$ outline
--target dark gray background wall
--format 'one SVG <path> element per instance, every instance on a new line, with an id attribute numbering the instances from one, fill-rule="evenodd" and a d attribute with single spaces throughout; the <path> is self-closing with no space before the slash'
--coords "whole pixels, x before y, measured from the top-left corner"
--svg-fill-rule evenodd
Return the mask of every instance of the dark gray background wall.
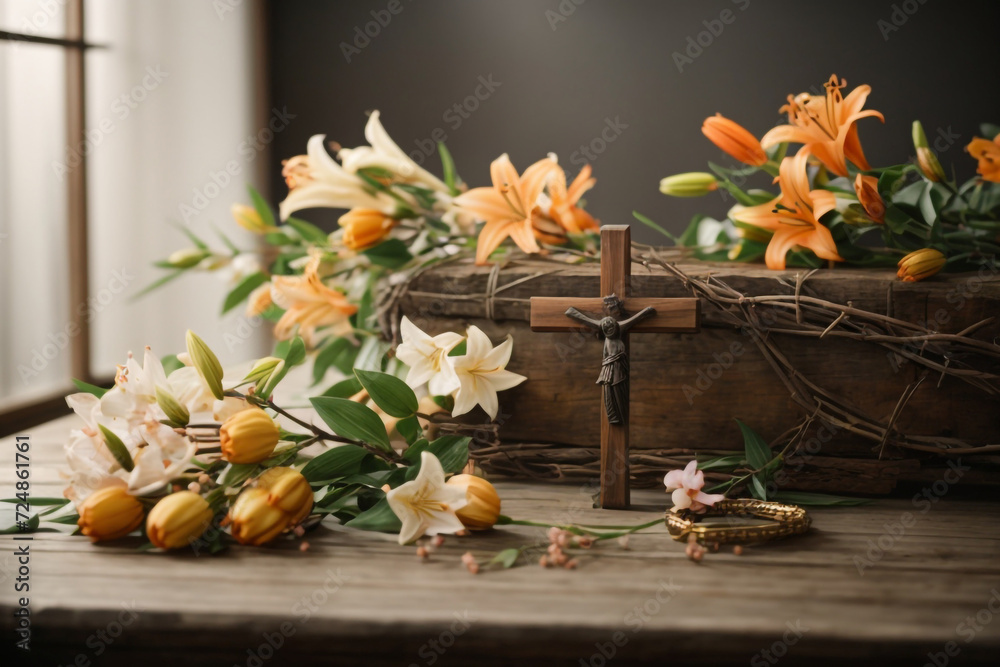
<path id="1" fill-rule="evenodd" d="M 697 211 L 722 216 L 731 204 L 718 195 L 696 200 L 670 199 L 658 193 L 659 178 L 679 171 L 704 170 L 706 160 L 733 164 L 700 134 L 701 120 L 717 111 L 742 123 L 759 137 L 780 120 L 778 110 L 788 93 L 819 90 L 833 72 L 847 79 L 848 89 L 866 82 L 874 88 L 868 105 L 885 113 L 885 126 L 871 118 L 860 122 L 861 139 L 874 166 L 904 161 L 911 153 L 910 122 L 919 116 L 932 140 L 939 135 L 942 162 L 967 178 L 975 166 L 963 149 L 982 121 L 1000 123 L 1000 55 L 997 36 L 1000 1 L 842 0 L 835 2 L 780 0 L 377 0 L 355 1 L 280 0 L 270 6 L 272 104 L 297 116 L 274 141 L 274 198 L 285 196 L 278 159 L 301 153 L 310 134 L 323 133 L 346 146 L 362 144 L 366 110 L 381 109 L 384 126 L 403 148 L 422 156 L 442 131 L 464 180 L 472 186 L 489 184 L 488 162 L 506 151 L 520 170 L 552 150 L 572 175 L 586 159 L 592 163 L 599 183 L 588 196 L 588 208 L 605 223 L 631 222 L 634 208 L 678 232 Z M 332 224 L 333 214 L 309 211 L 304 217 Z M 653 242 L 655 234 L 634 224 L 635 238 Z M 440 174 L 436 153 L 426 158 L 425 166 Z"/>

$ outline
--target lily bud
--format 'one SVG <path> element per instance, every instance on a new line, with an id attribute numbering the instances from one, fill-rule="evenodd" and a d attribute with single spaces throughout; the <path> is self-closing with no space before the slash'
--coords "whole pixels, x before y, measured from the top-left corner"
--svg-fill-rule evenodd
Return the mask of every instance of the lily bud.
<path id="1" fill-rule="evenodd" d="M 260 488 L 252 488 L 242 492 L 230 509 L 231 533 L 240 544 L 259 546 L 270 542 L 283 532 L 290 524 L 288 515 L 268 503 L 268 491 Z"/>
<path id="2" fill-rule="evenodd" d="M 205 381 L 215 398 L 220 400 L 224 398 L 222 383 L 223 372 L 221 364 L 216 356 L 203 340 L 188 329 L 186 336 L 186 343 L 187 351 L 192 363 Z"/>
<path id="3" fill-rule="evenodd" d="M 242 204 L 236 203 L 232 205 L 231 210 L 233 217 L 239 226 L 248 231 L 257 234 L 262 234 L 275 231 L 275 227 L 266 224 L 255 208 Z"/>
<path id="4" fill-rule="evenodd" d="M 273 419 L 260 409 L 245 409 L 229 417 L 220 428 L 220 442 L 223 458 L 229 462 L 239 464 L 260 462 L 271 455 L 280 438 L 280 429 Z"/>
<path id="5" fill-rule="evenodd" d="M 293 526 L 298 524 L 307 517 L 313 508 L 314 496 L 312 489 L 305 477 L 299 472 L 291 468 L 285 467 L 275 467 L 267 470 L 257 479 L 257 487 L 268 492 L 267 501 L 271 506 L 285 513 L 289 518 L 289 525 Z"/>
<path id="6" fill-rule="evenodd" d="M 917 282 L 938 273 L 946 264 L 946 259 L 943 253 L 933 248 L 925 248 L 909 253 L 899 261 L 897 276 L 905 282 Z"/>
<path id="7" fill-rule="evenodd" d="M 662 179 L 660 183 L 660 190 L 664 195 L 679 197 L 697 197 L 705 195 L 713 191 L 717 190 L 718 184 L 714 175 L 706 172 L 691 172 L 670 176 Z"/>
<path id="8" fill-rule="evenodd" d="M 885 204 L 878 191 L 878 179 L 874 176 L 863 175 L 859 173 L 856 176 L 854 185 L 857 196 L 860 203 L 872 221 L 880 224 L 884 223 L 885 211 Z"/>
<path id="9" fill-rule="evenodd" d="M 277 366 L 282 360 L 276 357 L 272 357 L 268 356 L 260 359 L 256 362 L 251 370 L 242 382 L 251 382 L 260 384 L 264 384 Z"/>
<path id="10" fill-rule="evenodd" d="M 339 225 L 344 229 L 342 240 L 345 246 L 353 250 L 361 250 L 374 245 L 383 239 L 398 222 L 394 219 L 375 209 L 355 208 L 339 218 Z"/>
<path id="11" fill-rule="evenodd" d="M 163 411 L 166 416 L 174 425 L 182 427 L 187 425 L 190 420 L 190 414 L 187 408 L 178 401 L 168 390 L 159 385 L 155 387 L 156 400 L 159 406 Z"/>
<path id="12" fill-rule="evenodd" d="M 93 542 L 113 540 L 124 536 L 141 526 L 144 515 L 143 506 L 140 501 L 128 493 L 124 486 L 114 486 L 101 489 L 91 494 L 78 508 L 79 518 L 77 522 L 82 534 L 88 536 Z"/>
<path id="13" fill-rule="evenodd" d="M 185 547 L 200 537 L 208 527 L 213 517 L 213 512 L 208 502 L 200 495 L 191 491 L 180 491 L 169 495 L 159 501 L 149 513 L 146 523 L 146 532 L 151 542 L 159 548 L 170 549 Z"/>
<path id="14" fill-rule="evenodd" d="M 936 182 L 946 180 L 946 176 L 942 167 L 936 155 L 930 148 L 925 134 L 920 121 L 914 121 L 912 127 L 912 135 L 914 147 L 916 151 L 917 161 L 919 167 L 924 176 L 929 180 Z"/>
<path id="15" fill-rule="evenodd" d="M 196 248 L 189 248 L 176 251 L 169 255 L 166 261 L 171 267 L 182 269 L 190 268 L 197 265 L 203 260 L 211 254 L 207 252 Z"/>
<path id="16" fill-rule="evenodd" d="M 501 500 L 494 486 L 483 478 L 466 474 L 454 475 L 446 484 L 466 488 L 467 505 L 455 511 L 457 516 L 465 527 L 471 530 L 486 530 L 495 526 L 500 514 Z"/>
<path id="17" fill-rule="evenodd" d="M 759 167 L 765 164 L 768 158 L 759 140 L 745 128 L 720 114 L 705 119 L 702 128 L 703 134 L 719 148 L 734 158 L 746 164 Z"/>

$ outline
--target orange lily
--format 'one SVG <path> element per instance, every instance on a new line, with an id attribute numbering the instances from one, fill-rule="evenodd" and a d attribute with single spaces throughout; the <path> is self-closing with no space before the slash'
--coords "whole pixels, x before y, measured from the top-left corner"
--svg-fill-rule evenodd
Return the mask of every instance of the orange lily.
<path id="1" fill-rule="evenodd" d="M 706 118 L 702 127 L 703 134 L 719 148 L 734 158 L 746 164 L 759 167 L 767 163 L 767 156 L 761 144 L 754 135 L 737 123 L 717 113 L 716 115 Z"/>
<path id="2" fill-rule="evenodd" d="M 854 184 L 855 190 L 860 203 L 870 218 L 877 223 L 884 223 L 885 209 L 885 204 L 878 191 L 877 187 L 878 181 L 878 177 L 857 173 Z"/>
<path id="3" fill-rule="evenodd" d="M 486 223 L 479 234 L 476 256 L 476 264 L 481 265 L 486 263 L 491 253 L 509 236 L 526 254 L 537 253 L 541 250 L 534 236 L 532 225 L 532 213 L 536 202 L 547 182 L 559 168 L 556 162 L 548 157 L 528 167 L 520 177 L 505 153 L 491 163 L 492 187 L 474 188 L 455 198 L 454 203 L 474 214 Z"/>
<path id="4" fill-rule="evenodd" d="M 807 171 L 808 152 L 800 151 L 796 156 L 782 160 L 776 182 L 780 182 L 781 194 L 770 202 L 756 206 L 735 208 L 730 214 L 731 219 L 773 231 L 773 235 L 765 253 L 765 262 L 770 269 L 783 270 L 786 265 L 786 254 L 794 245 L 811 249 L 820 258 L 842 262 L 829 229 L 818 221 L 821 216 L 835 208 L 835 195 L 827 190 L 809 190 Z"/>
<path id="5" fill-rule="evenodd" d="M 321 328 L 332 327 L 332 333 L 344 333 L 351 329 L 348 318 L 357 311 L 357 307 L 349 302 L 345 294 L 326 285 L 318 275 L 319 256 L 309 262 L 302 276 L 276 276 L 272 278 L 272 295 L 279 306 L 287 307 L 286 311 L 275 326 L 274 334 L 277 339 L 284 340 L 291 338 L 295 325 L 299 325 L 299 331 L 307 345 L 313 345 L 316 331 Z"/>
<path id="6" fill-rule="evenodd" d="M 982 138 L 975 138 L 966 146 L 966 150 L 979 161 L 977 172 L 981 175 L 984 180 L 1000 183 L 1000 133 L 992 141 Z"/>
<path id="7" fill-rule="evenodd" d="M 596 184 L 596 179 L 591 177 L 592 169 L 588 163 L 581 170 L 567 189 L 565 172 L 561 169 L 555 172 L 549 184 L 548 192 L 551 200 L 550 217 L 569 233 L 580 233 L 599 229 L 599 224 L 587 211 L 576 206 L 583 194 Z"/>
<path id="8" fill-rule="evenodd" d="M 937 274 L 946 265 L 946 259 L 943 253 L 933 248 L 924 248 L 909 253 L 898 262 L 898 269 L 897 276 L 905 282 L 916 282 Z"/>
<path id="9" fill-rule="evenodd" d="M 813 155 L 831 171 L 841 176 L 848 176 L 847 159 L 864 171 L 870 170 L 858 137 L 856 123 L 860 118 L 877 117 L 884 123 L 884 116 L 876 110 L 861 110 L 872 88 L 867 85 L 858 86 L 844 98 L 840 91 L 847 83 L 834 74 L 825 85 L 826 95 L 813 95 L 802 93 L 796 96 L 788 95 L 788 103 L 780 108 L 779 112 L 787 112 L 789 124 L 775 127 L 762 138 L 761 143 L 765 148 L 785 142 L 802 143 L 805 150 Z"/>

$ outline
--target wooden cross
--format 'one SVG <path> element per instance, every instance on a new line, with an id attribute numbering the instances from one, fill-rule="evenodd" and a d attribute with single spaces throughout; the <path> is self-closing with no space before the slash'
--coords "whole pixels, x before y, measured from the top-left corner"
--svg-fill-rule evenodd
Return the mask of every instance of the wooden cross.
<path id="1" fill-rule="evenodd" d="M 603 508 L 625 509 L 629 504 L 628 348 L 628 333 L 697 333 L 700 325 L 700 301 L 696 298 L 630 298 L 629 293 L 631 274 L 631 253 L 630 228 L 626 225 L 609 225 L 601 227 L 601 296 L 591 298 L 531 297 L 531 330 L 542 332 L 561 332 L 598 329 L 605 340 L 605 356 L 599 381 L 603 388 L 604 403 L 601 412 L 601 480 L 600 503 Z"/>

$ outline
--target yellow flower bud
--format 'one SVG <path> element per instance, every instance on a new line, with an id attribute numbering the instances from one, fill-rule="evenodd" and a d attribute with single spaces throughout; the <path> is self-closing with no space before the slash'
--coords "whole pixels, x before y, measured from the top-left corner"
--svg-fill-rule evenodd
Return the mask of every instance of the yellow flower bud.
<path id="1" fill-rule="evenodd" d="M 345 246 L 353 250 L 361 250 L 374 245 L 383 239 L 398 222 L 375 209 L 355 208 L 339 218 L 339 225 L 344 229 L 342 239 Z"/>
<path id="2" fill-rule="evenodd" d="M 200 537 L 208 527 L 213 517 L 213 512 L 208 502 L 200 495 L 191 491 L 180 491 L 169 495 L 159 501 L 149 513 L 146 523 L 146 532 L 151 542 L 159 548 L 170 549 L 185 547 Z"/>
<path id="3" fill-rule="evenodd" d="M 276 230 L 276 228 L 265 223 L 260 215 L 255 208 L 242 204 L 234 203 L 231 208 L 231 212 L 238 225 L 250 232 L 257 234 L 262 234 Z"/>
<path id="4" fill-rule="evenodd" d="M 275 467 L 267 470 L 257 479 L 257 488 L 262 489 L 268 492 L 267 501 L 271 506 L 285 513 L 289 518 L 289 525 L 293 526 L 298 524 L 308 516 L 312 509 L 314 502 L 314 495 L 311 487 L 306 479 L 300 472 L 288 467 Z"/>
<path id="5" fill-rule="evenodd" d="M 129 494 L 124 486 L 113 486 L 101 489 L 91 494 L 78 508 L 79 517 L 78 524 L 82 534 L 88 536 L 93 542 L 117 539 L 126 535 L 140 526 L 144 516 L 143 506 L 139 500 Z"/>
<path id="6" fill-rule="evenodd" d="M 220 442 L 223 458 L 232 463 L 257 463 L 269 457 L 280 439 L 280 429 L 273 419 L 260 409 L 253 408 L 240 411 L 228 418 L 220 428 Z"/>
<path id="7" fill-rule="evenodd" d="M 718 185 L 715 175 L 705 172 L 691 172 L 670 176 L 662 179 L 660 183 L 660 192 L 666 195 L 678 197 L 696 197 L 705 195 L 717 189 Z"/>
<path id="8" fill-rule="evenodd" d="M 269 378 L 277 366 L 282 360 L 276 357 L 267 356 L 257 360 L 251 370 L 243 380 L 243 382 L 252 382 L 262 384 L 268 378 Z"/>
<path id="9" fill-rule="evenodd" d="M 931 150 L 921 123 L 915 120 L 912 125 L 912 135 L 914 147 L 916 151 L 917 161 L 919 167 L 924 176 L 929 180 L 936 182 L 945 180 L 946 176 L 942 167 L 935 153 Z"/>
<path id="10" fill-rule="evenodd" d="M 943 253 L 933 248 L 925 248 L 909 253 L 899 261 L 897 276 L 905 282 L 915 282 L 931 276 L 939 272 L 947 262 Z"/>
<path id="11" fill-rule="evenodd" d="M 466 489 L 467 504 L 455 512 L 457 516 L 465 527 L 471 530 L 487 530 L 496 524 L 500 514 L 501 500 L 494 486 L 483 478 L 466 474 L 454 475 L 446 484 L 463 487 Z"/>
<path id="12" fill-rule="evenodd" d="M 215 398 L 220 400 L 224 398 L 222 385 L 223 371 L 221 364 L 216 356 L 203 340 L 189 329 L 186 334 L 186 348 L 192 363 L 205 381 Z"/>
<path id="13" fill-rule="evenodd" d="M 167 418 L 177 426 L 186 426 L 189 422 L 190 418 L 190 414 L 187 408 L 178 401 L 167 389 L 159 385 L 155 387 L 156 400 L 159 406 L 163 411 Z"/>
<path id="14" fill-rule="evenodd" d="M 878 191 L 878 177 L 857 173 L 854 184 L 856 194 L 861 205 L 872 221 L 880 224 L 884 222 L 886 206 Z"/>
<path id="15" fill-rule="evenodd" d="M 291 525 L 289 515 L 268 503 L 268 490 L 260 488 L 253 488 L 243 491 L 231 508 L 229 514 L 232 535 L 241 544 L 258 546 L 271 541 Z"/>

